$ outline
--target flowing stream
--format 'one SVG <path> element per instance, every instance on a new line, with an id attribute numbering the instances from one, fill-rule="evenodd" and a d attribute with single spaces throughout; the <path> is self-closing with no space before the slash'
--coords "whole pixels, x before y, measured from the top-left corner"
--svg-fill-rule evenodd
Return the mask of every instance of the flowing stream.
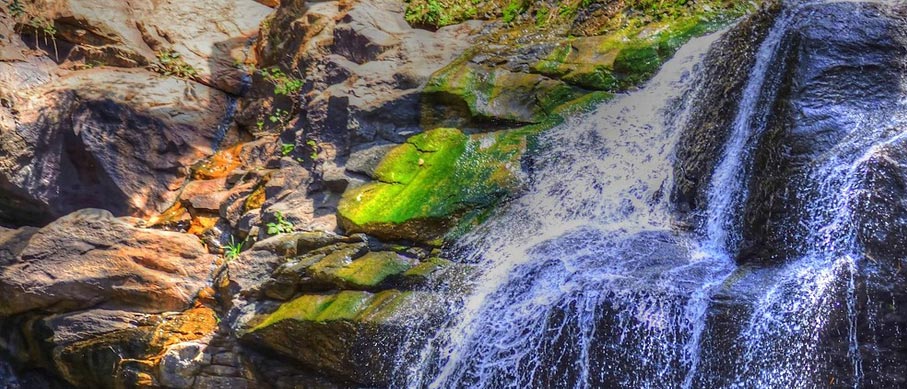
<path id="1" fill-rule="evenodd" d="M 465 260 L 486 269 L 452 326 L 436 338 L 409 372 L 406 386 L 440 388 L 464 387 L 667 388 L 859 387 L 863 380 L 865 359 L 858 331 L 859 321 L 873 319 L 856 311 L 861 304 L 858 287 L 863 256 L 852 209 L 864 200 L 866 162 L 907 135 L 899 131 L 868 130 L 905 124 L 900 116 L 852 117 L 856 131 L 806 171 L 802 196 L 811 199 L 801 221 L 807 232 L 794 249 L 801 254 L 785 264 L 758 270 L 735 263 L 741 237 L 742 209 L 747 200 L 753 153 L 764 131 L 779 86 L 785 34 L 793 23 L 806 23 L 802 3 L 788 6 L 776 18 L 759 50 L 709 186 L 703 225 L 687 232 L 675 224 L 670 201 L 675 148 L 699 91 L 704 56 L 722 32 L 692 40 L 680 50 L 642 90 L 619 97 L 546 133 L 530 189 L 498 212 L 489 222 L 460 241 Z"/>

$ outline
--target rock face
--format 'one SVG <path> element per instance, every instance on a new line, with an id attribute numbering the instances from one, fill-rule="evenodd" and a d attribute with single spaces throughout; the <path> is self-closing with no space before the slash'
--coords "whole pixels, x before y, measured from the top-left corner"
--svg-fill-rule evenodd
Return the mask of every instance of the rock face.
<path id="1" fill-rule="evenodd" d="M 10 100 L 16 112 L 15 124 L 0 132 L 0 190 L 20 200 L 15 207 L 3 207 L 2 214 L 6 219 L 20 219 L 29 215 L 39 216 L 36 223 L 86 207 L 104 208 L 121 215 L 127 214 L 145 216 L 162 211 L 173 201 L 187 167 L 202 157 L 212 154 L 224 137 L 227 127 L 221 123 L 228 109 L 228 98 L 221 92 L 201 85 L 140 70 L 98 69 L 74 73 L 38 88 L 14 92 Z"/>
<path id="2" fill-rule="evenodd" d="M 182 234 L 135 228 L 125 220 L 113 218 L 109 212 L 97 210 L 84 210 L 64 217 L 31 235 L 24 247 L 6 246 L 4 251 L 13 254 L 0 271 L 0 317 L 35 310 L 64 312 L 90 307 L 99 307 L 111 309 L 129 309 L 136 312 L 154 312 L 175 311 L 187 308 L 207 282 L 214 259 L 194 237 Z"/>
<path id="3" fill-rule="evenodd" d="M 64 58 L 94 63 L 125 67 L 140 67 L 175 58 L 193 78 L 204 84 L 232 94 L 240 94 L 245 87 L 247 75 L 240 65 L 245 62 L 248 42 L 258 30 L 259 23 L 271 12 L 270 8 L 251 0 L 219 0 L 200 2 L 167 1 L 126 3 L 112 0 L 74 1 L 70 0 L 47 1 L 40 15 L 55 25 L 60 39 L 77 46 Z"/>
<path id="4" fill-rule="evenodd" d="M 901 104 L 904 94 L 897 84 L 889 81 L 904 78 L 907 70 L 902 60 L 907 53 L 900 11 L 869 4 L 838 4 L 803 8 L 802 13 L 811 13 L 808 23 L 797 23 L 790 27 L 783 43 L 785 50 L 779 56 L 772 73 L 785 75 L 769 88 L 777 88 L 777 95 L 768 108 L 766 128 L 754 155 L 750 194 L 745 212 L 743 257 L 758 258 L 778 261 L 803 252 L 800 242 L 810 229 L 799 221 L 833 224 L 834 215 L 816 213 L 825 206 L 835 213 L 852 212 L 850 221 L 863 227 L 859 238 L 871 246 L 869 251 L 893 259 L 904 255 L 903 241 L 907 238 L 902 228 L 906 208 L 900 198 L 905 198 L 903 158 L 896 150 L 902 128 L 897 119 L 904 112 Z M 841 193 L 826 193 L 825 188 L 843 185 Z M 808 180 L 818 181 L 817 186 L 803 186 Z"/>
<path id="5" fill-rule="evenodd" d="M 313 4 L 289 3 L 277 10 L 271 32 L 259 45 L 258 51 L 262 58 L 261 67 L 278 66 L 291 76 L 305 75 L 306 82 L 302 89 L 300 126 L 308 131 L 298 135 L 302 144 L 309 137 L 331 146 L 324 151 L 328 158 L 347 156 L 353 146 L 382 139 L 398 143 L 420 131 L 419 93 L 433 72 L 447 64 L 468 47 L 472 35 L 476 33 L 479 25 L 473 22 L 447 28 L 434 33 L 410 27 L 403 19 L 403 3 L 383 0 L 375 2 L 360 3 L 348 8 L 344 3 L 333 1 Z M 259 112 L 265 108 L 249 100 L 243 115 L 252 123 L 255 119 L 270 112 Z M 272 85 L 263 82 L 264 94 L 271 94 Z M 292 60 L 284 60 L 287 51 Z"/>
<path id="6" fill-rule="evenodd" d="M 190 164 L 213 153 L 226 142 L 236 142 L 231 117 L 234 109 L 232 96 L 243 93 L 250 82 L 247 69 L 249 41 L 257 34 L 259 23 L 273 10 L 253 0 L 222 0 L 192 3 L 169 1 L 123 3 L 119 1 L 22 0 L 2 7 L 3 28 L 0 32 L 0 97 L 4 101 L 0 113 L 0 222 L 15 224 L 42 224 L 85 206 L 107 209 L 119 215 L 149 216 L 164 211 L 173 201 Z"/>

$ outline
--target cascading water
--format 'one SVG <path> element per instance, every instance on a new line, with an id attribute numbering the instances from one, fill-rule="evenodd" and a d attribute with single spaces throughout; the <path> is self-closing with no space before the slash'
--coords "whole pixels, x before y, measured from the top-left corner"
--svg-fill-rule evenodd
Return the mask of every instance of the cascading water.
<path id="1" fill-rule="evenodd" d="M 878 130 L 866 138 L 868 128 L 904 128 L 904 122 L 886 112 L 878 117 L 853 119 L 862 126 L 804 171 L 801 197 L 809 199 L 800 221 L 806 232 L 793 250 L 799 254 L 785 265 L 757 269 L 735 263 L 752 171 L 753 151 L 764 135 L 784 72 L 785 36 L 793 24 L 809 22 L 811 4 L 803 3 L 782 10 L 761 46 L 709 187 L 703 225 L 691 233 L 676 227 L 669 198 L 675 145 L 697 95 L 702 58 L 720 34 L 695 39 L 681 49 L 642 90 L 620 97 L 545 134 L 541 155 L 529 191 L 503 208 L 485 225 L 459 242 L 468 260 L 486 269 L 452 327 L 440 334 L 407 373 L 410 387 L 630 387 L 634 388 L 713 387 L 859 387 L 864 380 L 864 339 L 873 335 L 859 333 L 880 309 L 859 295 L 859 286 L 867 282 L 861 274 L 864 255 L 853 210 L 865 201 L 866 163 L 904 137 L 903 132 Z"/>
<path id="2" fill-rule="evenodd" d="M 695 39 L 681 49 L 642 91 L 620 97 L 585 117 L 575 119 L 545 134 L 546 156 L 535 173 L 532 189 L 462 244 L 473 247 L 476 259 L 490 267 L 466 306 L 463 321 L 448 333 L 437 370 L 422 378 L 432 387 L 474 386 L 495 387 L 555 386 L 584 387 L 614 383 L 636 387 L 659 387 L 684 380 L 683 366 L 695 365 L 697 324 L 702 320 L 709 282 L 699 283 L 727 273 L 732 262 L 727 257 L 687 261 L 690 243 L 671 234 L 671 212 L 667 192 L 671 187 L 672 150 L 686 115 L 684 102 L 695 100 L 697 67 L 717 35 Z"/>

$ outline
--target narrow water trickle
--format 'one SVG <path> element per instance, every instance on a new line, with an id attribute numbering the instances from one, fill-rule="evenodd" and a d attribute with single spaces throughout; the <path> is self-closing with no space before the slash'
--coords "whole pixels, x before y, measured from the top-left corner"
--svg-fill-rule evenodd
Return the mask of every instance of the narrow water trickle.
<path id="1" fill-rule="evenodd" d="M 706 247 L 719 255 L 726 252 L 733 256 L 740 242 L 741 207 L 747 196 L 746 183 L 753 149 L 759 135 L 765 127 L 769 111 L 767 105 L 773 102 L 780 76 L 780 72 L 771 67 L 777 63 L 777 57 L 781 54 L 779 49 L 787 27 L 792 21 L 796 12 L 789 11 L 779 16 L 757 53 L 755 65 L 751 71 L 726 143 L 712 178 L 708 193 L 708 208 L 706 212 Z"/>

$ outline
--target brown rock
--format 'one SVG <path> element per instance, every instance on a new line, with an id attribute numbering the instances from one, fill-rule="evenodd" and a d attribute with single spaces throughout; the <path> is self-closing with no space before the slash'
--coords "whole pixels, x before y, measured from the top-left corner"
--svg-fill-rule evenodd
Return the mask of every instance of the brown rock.
<path id="1" fill-rule="evenodd" d="M 135 312 L 157 312 L 181 310 L 190 305 L 198 292 L 206 286 L 214 257 L 208 254 L 197 238 L 185 234 L 136 228 L 102 210 L 82 210 L 60 219 L 38 231 L 16 257 L 14 262 L 0 270 L 0 317 L 38 309 L 60 312 L 89 307 L 112 309 L 126 308 Z"/>
<path id="2" fill-rule="evenodd" d="M 33 223 L 50 220 L 81 208 L 103 208 L 120 215 L 146 216 L 164 211 L 173 201 L 189 166 L 201 158 L 210 155 L 223 137 L 222 118 L 226 115 L 227 99 L 223 93 L 201 85 L 140 70 L 122 70 L 103 68 L 74 73 L 40 87 L 28 87 L 27 83 L 4 83 L 4 77 L 0 77 L 0 96 L 8 93 L 10 103 L 16 113 L 13 121 L 0 121 L 0 196 L 0 218 Z"/>
<path id="3" fill-rule="evenodd" d="M 53 20 L 60 38 L 77 45 L 71 54 L 72 59 L 115 66 L 131 67 L 144 66 L 158 61 L 157 56 L 163 53 L 177 56 L 196 73 L 195 79 L 207 85 L 234 94 L 242 93 L 245 71 L 236 65 L 245 62 L 247 41 L 256 34 L 260 22 L 272 12 L 271 8 L 251 0 L 218 0 L 189 2 L 172 0 L 148 2 L 124 2 L 120 0 L 53 0 L 46 7 L 47 18 Z"/>

